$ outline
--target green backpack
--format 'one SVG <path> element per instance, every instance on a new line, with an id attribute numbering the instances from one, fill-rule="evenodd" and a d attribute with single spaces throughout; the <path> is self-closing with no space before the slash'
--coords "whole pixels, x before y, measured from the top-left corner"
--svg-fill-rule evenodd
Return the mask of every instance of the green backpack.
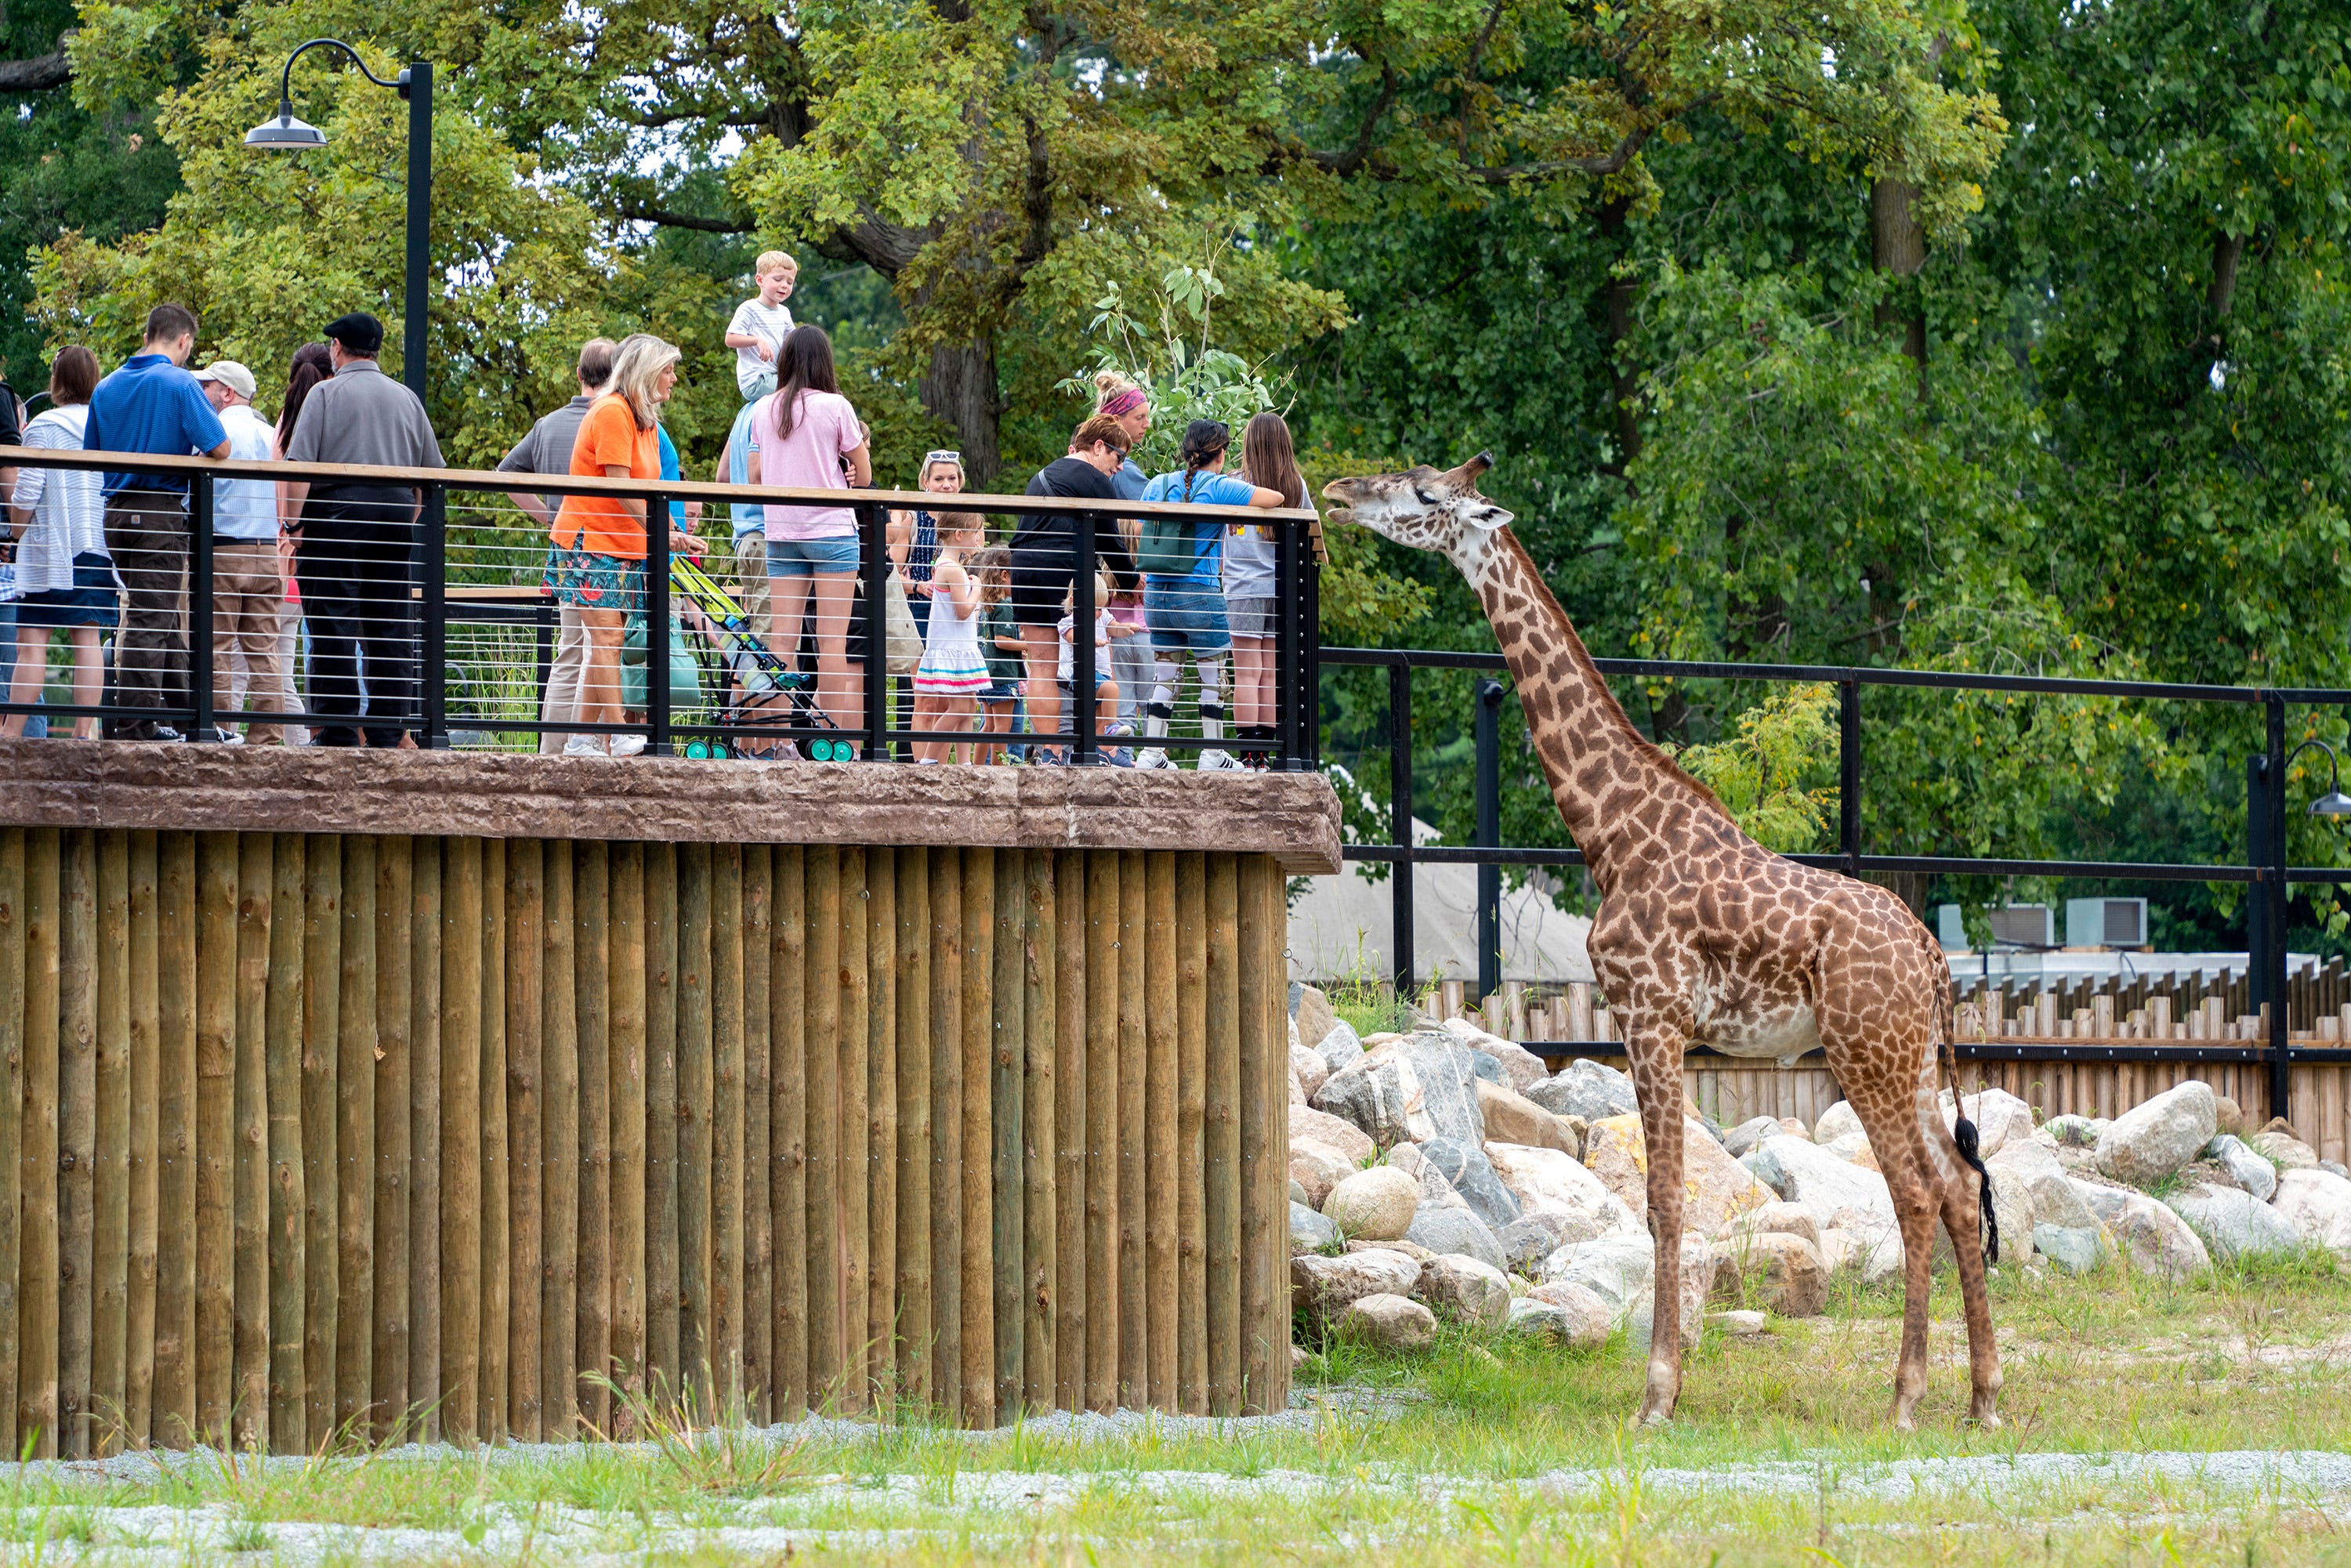
<path id="1" fill-rule="evenodd" d="M 1135 557 L 1137 570 L 1144 573 L 1161 576 L 1189 577 L 1196 569 L 1200 556 L 1199 528 L 1221 525 L 1203 525 L 1194 520 L 1155 517 L 1143 518 Z"/>

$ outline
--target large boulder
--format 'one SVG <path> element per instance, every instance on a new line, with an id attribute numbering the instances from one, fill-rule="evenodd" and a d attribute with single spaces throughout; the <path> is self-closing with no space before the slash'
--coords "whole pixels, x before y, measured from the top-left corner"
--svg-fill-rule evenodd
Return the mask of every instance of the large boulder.
<path id="1" fill-rule="evenodd" d="M 2043 1134 L 2062 1146 L 2084 1149 L 2094 1149 L 2101 1134 L 2109 1124 L 2103 1119 L 2095 1119 L 2074 1113 L 2067 1113 L 2049 1118 L 2040 1129 Z"/>
<path id="2" fill-rule="evenodd" d="M 1290 1055 L 1292 1079 L 1300 1092 L 1297 1097 L 1311 1104 L 1312 1097 L 1330 1075 L 1330 1068 L 1320 1053 L 1300 1047 L 1290 1047 Z"/>
<path id="3" fill-rule="evenodd" d="M 2351 1262 L 2351 1181 L 2333 1173 L 2315 1169 L 2293 1169 L 2279 1176 L 2273 1207 L 2278 1217 L 2291 1226 L 2304 1247 L 2330 1249 L 2340 1258 Z"/>
<path id="4" fill-rule="evenodd" d="M 1839 1100 L 1827 1108 L 1816 1121 L 1811 1132 L 1815 1143 L 1825 1145 L 1853 1134 L 1865 1134 L 1865 1131 L 1856 1113 L 1848 1102 Z"/>
<path id="5" fill-rule="evenodd" d="M 1290 1251 L 1294 1254 L 1303 1252 L 1318 1252 L 1335 1244 L 1340 1239 L 1337 1227 L 1321 1213 L 1293 1200 L 1290 1205 Z"/>
<path id="6" fill-rule="evenodd" d="M 1290 1113 L 1289 1134 L 1293 1145 L 1307 1141 L 1335 1151 L 1353 1166 L 1362 1166 L 1380 1151 L 1368 1135 L 1353 1123 L 1312 1108 L 1292 1108 Z"/>
<path id="7" fill-rule="evenodd" d="M 1418 1280 L 1421 1262 L 1402 1251 L 1387 1249 L 1369 1249 L 1333 1257 L 1314 1253 L 1293 1253 L 1290 1264 L 1293 1311 L 1302 1311 L 1318 1321 L 1326 1322 L 1349 1304 L 1364 1297 L 1382 1293 L 1407 1295 Z"/>
<path id="8" fill-rule="evenodd" d="M 1770 1116 L 1758 1116 L 1740 1124 L 1725 1132 L 1721 1141 L 1726 1151 L 1735 1158 L 1748 1154 L 1765 1137 L 1775 1134 L 1781 1130 L 1780 1121 Z"/>
<path id="9" fill-rule="evenodd" d="M 1550 1077 L 1547 1066 L 1541 1059 L 1514 1042 L 1480 1030 L 1466 1019 L 1457 1019 L 1445 1022 L 1443 1030 L 1459 1042 L 1496 1063 L 1502 1071 L 1504 1082 L 1515 1092 L 1520 1093 Z"/>
<path id="10" fill-rule="evenodd" d="M 1543 1262 L 1541 1283 L 1581 1285 L 1608 1306 L 1614 1325 L 1621 1325 L 1654 1279 L 1655 1243 L 1646 1234 L 1613 1236 L 1562 1247 Z"/>
<path id="11" fill-rule="evenodd" d="M 1989 1172 L 1991 1188 L 1993 1217 L 1997 1224 L 1999 1245 L 1999 1263 L 2020 1264 L 2028 1259 L 2035 1217 L 2030 1189 L 2022 1179 L 2008 1171 L 1995 1170 Z"/>
<path id="12" fill-rule="evenodd" d="M 1309 1050 L 1318 1048 L 1338 1021 L 1336 1013 L 1325 994 L 1313 986 L 1293 985 L 1291 988 L 1290 1014 L 1301 1042 Z"/>
<path id="13" fill-rule="evenodd" d="M 1888 1186 L 1881 1175 L 1848 1163 L 1814 1145 L 1782 1136 L 1766 1139 L 1748 1159 L 1756 1176 L 1781 1197 L 1808 1209 L 1824 1230 L 1844 1230 L 1865 1249 L 1865 1275 L 1899 1268 L 1902 1246 Z"/>
<path id="14" fill-rule="evenodd" d="M 1405 1075 L 1406 1071 L 1391 1048 L 1365 1051 L 1343 1066 L 1334 1070 L 1311 1101 L 1312 1108 L 1345 1121 L 1359 1130 L 1376 1148 L 1384 1150 L 1408 1138 Z"/>
<path id="15" fill-rule="evenodd" d="M 1679 1339 L 1685 1352 L 1696 1348 L 1702 1337 L 1706 1306 L 1719 1262 L 1710 1244 L 1702 1238 L 1686 1233 L 1681 1241 L 1679 1262 Z M 1655 1296 L 1653 1282 L 1634 1303 L 1625 1322 L 1628 1345 L 1637 1353 L 1646 1354 L 1652 1343 Z"/>
<path id="16" fill-rule="evenodd" d="M 1436 1207 L 1424 1201 L 1404 1239 L 1438 1255 L 1458 1255 L 1471 1258 L 1499 1272 L 1510 1266 L 1510 1259 L 1492 1230 L 1474 1212 L 1456 1199 L 1454 1207 Z"/>
<path id="17" fill-rule="evenodd" d="M 1322 1040 L 1309 1046 L 1322 1057 L 1330 1071 L 1335 1073 L 1364 1054 L 1365 1046 L 1353 1027 L 1344 1020 L 1340 1019 Z"/>
<path id="18" fill-rule="evenodd" d="M 1498 1230 L 1521 1218 L 1522 1205 L 1500 1176 L 1482 1146 L 1438 1137 L 1418 1146 L 1426 1159 L 1489 1228 Z"/>
<path id="19" fill-rule="evenodd" d="M 2154 1198 L 2129 1189 L 2077 1182 L 2074 1191 L 2105 1230 L 2133 1272 L 2180 1282 L 2210 1269 L 2210 1258 L 2205 1244 L 2177 1213 Z"/>
<path id="20" fill-rule="evenodd" d="M 1729 1239 L 1750 1234 L 1771 1232 L 1792 1234 L 1802 1238 L 1817 1249 L 1821 1246 L 1822 1228 L 1814 1216 L 1802 1207 L 1775 1199 L 1732 1216 L 1715 1231 L 1717 1239 Z"/>
<path id="21" fill-rule="evenodd" d="M 1758 1305 L 1786 1317 L 1817 1316 L 1825 1308 L 1831 1274 L 1815 1241 L 1782 1230 L 1738 1230 L 1735 1226 L 1729 1237 L 1717 1242 L 1715 1251 L 1719 1261 L 1713 1286 L 1713 1297 L 1734 1305 Z"/>
<path id="22" fill-rule="evenodd" d="M 2281 1118 L 2273 1118 L 2271 1124 L 2262 1131 L 2246 1137 L 2244 1141 L 2255 1152 L 2265 1156 L 2282 1170 L 2309 1169 L 2317 1168 L 2318 1161 L 2315 1150 L 2295 1135 L 2291 1126 Z"/>
<path id="23" fill-rule="evenodd" d="M 1378 1293 L 1358 1298 L 1335 1314 L 1329 1327 L 1333 1336 L 1392 1353 L 1409 1353 L 1426 1349 L 1434 1341 L 1437 1321 L 1427 1307 L 1405 1296 L 1389 1293 Z"/>
<path id="24" fill-rule="evenodd" d="M 1507 1279 L 1499 1270 L 1480 1260 L 1464 1255 L 1440 1255 L 1424 1264 L 1413 1295 L 1440 1318 L 1477 1329 L 1499 1329 L 1507 1319 L 1512 1297 Z"/>
<path id="25" fill-rule="evenodd" d="M 1564 1215 L 1548 1212 L 1530 1213 L 1494 1233 L 1506 1270 L 1532 1277 L 1543 1260 L 1561 1247 L 1575 1241 L 1592 1239 L 1585 1225 Z"/>
<path id="26" fill-rule="evenodd" d="M 2223 1134 L 2215 1136 L 2202 1152 L 2202 1157 L 2219 1165 L 2234 1184 L 2261 1202 L 2271 1202 L 2278 1187 L 2279 1168 L 2232 1134 Z"/>
<path id="27" fill-rule="evenodd" d="M 1729 1217 L 1769 1202 L 1771 1194 L 1748 1169 L 1732 1157 L 1698 1120 L 1684 1118 L 1683 1160 L 1684 1228 L 1709 1236 Z M 1641 1121 L 1636 1115 L 1602 1119 L 1586 1129 L 1583 1163 L 1640 1220 L 1647 1217 L 1647 1158 Z"/>
<path id="28" fill-rule="evenodd" d="M 1540 1082 L 1524 1091 L 1528 1098 L 1558 1116 L 1581 1116 L 1588 1123 L 1612 1116 L 1636 1113 L 1637 1104 L 1631 1081 L 1624 1072 L 1587 1059 L 1576 1059 L 1564 1070 Z"/>
<path id="29" fill-rule="evenodd" d="M 2046 1258 L 2063 1272 L 2078 1275 L 2092 1271 L 2112 1259 L 2116 1249 L 2104 1226 L 2064 1227 L 2037 1222 L 2031 1232 L 2034 1253 Z"/>
<path id="30" fill-rule="evenodd" d="M 1506 1323 L 1506 1333 L 1538 1339 L 1571 1349 L 1593 1349 L 1605 1343 L 1614 1325 L 1610 1307 L 1584 1287 L 1573 1284 L 1540 1285 L 1510 1304 Z"/>
<path id="31" fill-rule="evenodd" d="M 1419 1200 L 1419 1182 L 1394 1166 L 1381 1166 L 1350 1175 L 1332 1187 L 1322 1211 L 1351 1239 L 1384 1241 L 1403 1239 L 1410 1228 Z"/>
<path id="32" fill-rule="evenodd" d="M 1573 1156 L 1581 1153 L 1577 1141 L 1571 1135 L 1567 1123 L 1510 1089 L 1481 1080 L 1477 1083 L 1477 1094 L 1483 1120 L 1485 1134 L 1488 1140 L 1531 1146 L 1554 1148 Z"/>
<path id="33" fill-rule="evenodd" d="M 1502 1184 L 1517 1200 L 1522 1213 L 1546 1212 L 1561 1216 L 1574 1224 L 1579 1240 L 1618 1235 L 1646 1235 L 1637 1218 L 1584 1166 L 1559 1151 L 1491 1143 L 1485 1151 Z"/>
<path id="34" fill-rule="evenodd" d="M 2113 1120 L 2099 1136 L 2094 1151 L 2097 1169 L 2113 1179 L 2144 1189 L 2173 1174 L 2193 1158 L 2215 1135 L 2218 1110 L 2210 1086 L 2191 1079 L 2149 1099 Z"/>
<path id="35" fill-rule="evenodd" d="M 1489 1060 L 1438 1032 L 1424 1032 L 1410 1037 L 1397 1049 L 1407 1069 L 1406 1115 L 1408 1134 L 1416 1144 L 1443 1136 L 1475 1146 L 1487 1140 L 1477 1087 L 1482 1077 L 1477 1064 Z"/>
<path id="36" fill-rule="evenodd" d="M 1335 1151 L 1318 1143 L 1293 1139 L 1290 1147 L 1290 1177 L 1299 1184 L 1304 1194 L 1303 1201 L 1319 1209 L 1337 1184 L 1356 1171 L 1356 1166 Z"/>
<path id="37" fill-rule="evenodd" d="M 1959 1109 L 1964 1111 L 1979 1130 L 1978 1155 L 1987 1160 L 2014 1141 L 2031 1140 L 2035 1129 L 2032 1109 L 2025 1101 L 2002 1090 L 1988 1088 L 1960 1096 L 1956 1110 L 1951 1091 L 1943 1091 L 1938 1099 L 1947 1129 L 1955 1126 Z"/>
<path id="38" fill-rule="evenodd" d="M 2163 1200 L 2200 1237 L 2215 1261 L 2231 1262 L 2265 1257 L 2288 1257 L 2301 1250 L 2302 1239 L 2294 1225 L 2273 1207 L 2258 1202 L 2243 1190 L 2207 1182 L 2173 1194 Z"/>

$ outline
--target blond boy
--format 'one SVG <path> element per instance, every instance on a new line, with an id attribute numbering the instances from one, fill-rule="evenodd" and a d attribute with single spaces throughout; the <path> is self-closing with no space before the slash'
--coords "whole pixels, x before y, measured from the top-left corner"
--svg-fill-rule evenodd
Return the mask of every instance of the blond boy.
<path id="1" fill-rule="evenodd" d="M 793 317 L 784 302 L 792 293 L 797 278 L 797 261 L 780 250 L 760 254 L 754 267 L 758 294 L 740 305 L 729 323 L 725 340 L 737 354 L 737 390 L 746 401 L 755 400 L 777 390 L 778 362 L 784 340 L 795 327 Z"/>

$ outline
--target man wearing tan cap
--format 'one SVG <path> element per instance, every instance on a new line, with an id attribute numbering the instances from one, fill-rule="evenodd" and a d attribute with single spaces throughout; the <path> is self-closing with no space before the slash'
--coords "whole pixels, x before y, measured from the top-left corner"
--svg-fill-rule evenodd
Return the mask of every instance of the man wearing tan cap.
<path id="1" fill-rule="evenodd" d="M 246 712 L 284 712 L 290 705 L 286 674 L 279 657 L 279 608 L 284 597 L 277 487 L 271 480 L 224 478 L 214 484 L 213 653 L 214 697 L 223 715 L 235 711 L 233 679 L 235 659 L 241 653 L 246 676 L 243 705 Z M 233 361 L 217 361 L 194 374 L 228 434 L 229 458 L 234 461 L 268 461 L 274 456 L 275 429 L 251 406 L 256 385 L 249 369 Z M 255 744 L 284 744 L 279 726 L 252 725 L 250 737 Z M 235 733 L 223 728 L 220 739 L 235 742 Z"/>

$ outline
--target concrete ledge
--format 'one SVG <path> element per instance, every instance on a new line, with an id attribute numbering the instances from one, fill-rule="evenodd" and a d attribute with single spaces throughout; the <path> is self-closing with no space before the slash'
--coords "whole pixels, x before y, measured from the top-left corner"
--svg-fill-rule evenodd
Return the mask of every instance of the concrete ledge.
<path id="1" fill-rule="evenodd" d="M 42 740 L 0 742 L 0 825 L 212 831 L 264 831 L 687 841 L 1210 851 L 1272 854 L 1288 874 L 1333 874 L 1340 869 L 1339 810 L 1334 792 L 1320 775 L 814 763 L 548 758 L 528 755 Z"/>

